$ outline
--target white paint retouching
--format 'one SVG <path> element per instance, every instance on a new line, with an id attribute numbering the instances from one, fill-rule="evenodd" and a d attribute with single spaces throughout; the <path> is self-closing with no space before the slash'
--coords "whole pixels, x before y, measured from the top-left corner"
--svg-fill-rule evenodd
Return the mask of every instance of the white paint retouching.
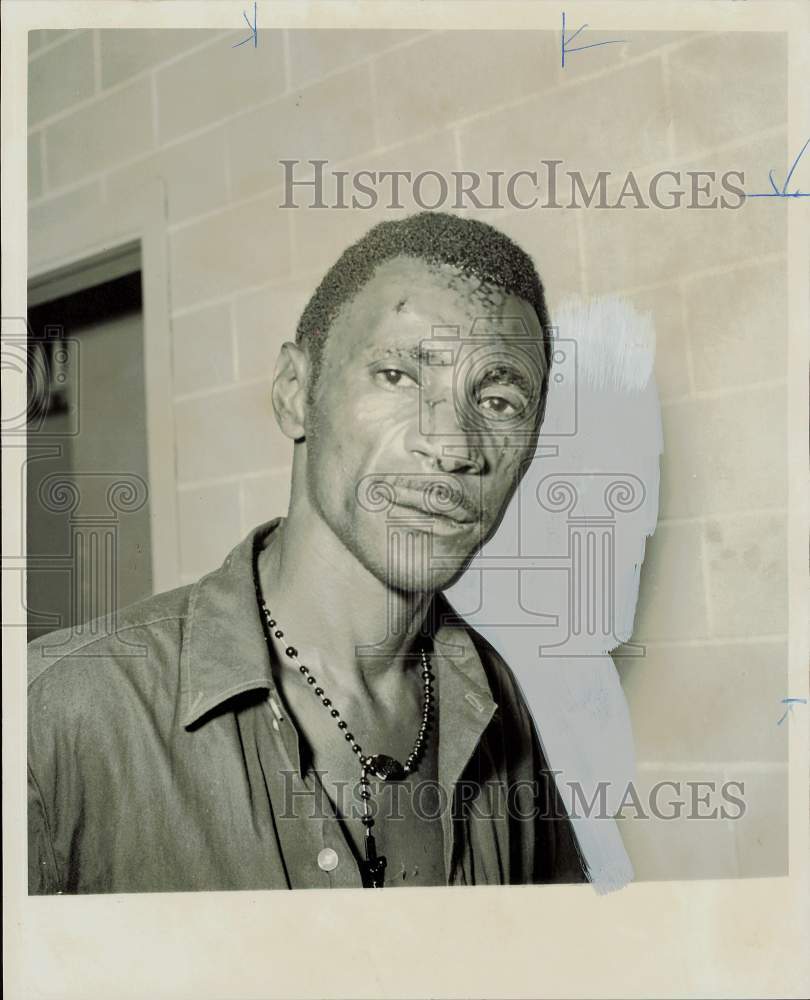
<path id="1" fill-rule="evenodd" d="M 557 339 L 546 418 L 534 459 L 499 528 L 448 595 L 454 606 L 486 637 L 512 667 L 532 711 L 549 767 L 555 772 L 563 801 L 569 808 L 573 798 L 568 782 L 575 782 L 590 803 L 600 782 L 607 782 L 607 815 L 614 815 L 630 780 L 635 780 L 635 752 L 627 703 L 610 652 L 632 636 L 646 538 L 654 532 L 658 513 L 660 458 L 663 448 L 660 408 L 653 372 L 655 335 L 651 318 L 615 296 L 565 302 L 556 312 Z M 633 879 L 633 870 L 614 819 L 591 814 L 580 804 L 571 820 L 594 887 L 599 893 L 619 888 Z"/>

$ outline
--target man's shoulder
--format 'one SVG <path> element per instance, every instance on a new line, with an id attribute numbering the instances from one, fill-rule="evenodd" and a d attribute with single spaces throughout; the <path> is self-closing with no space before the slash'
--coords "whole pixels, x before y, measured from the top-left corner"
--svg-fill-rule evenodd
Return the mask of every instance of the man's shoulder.
<path id="1" fill-rule="evenodd" d="M 98 677 L 107 685 L 116 673 L 155 669 L 179 658 L 184 623 L 188 612 L 189 601 L 194 585 L 190 584 L 150 596 L 105 616 L 99 617 L 77 626 L 60 629 L 46 634 L 30 642 L 27 648 L 29 696 L 46 688 L 73 683 L 78 674 Z"/>

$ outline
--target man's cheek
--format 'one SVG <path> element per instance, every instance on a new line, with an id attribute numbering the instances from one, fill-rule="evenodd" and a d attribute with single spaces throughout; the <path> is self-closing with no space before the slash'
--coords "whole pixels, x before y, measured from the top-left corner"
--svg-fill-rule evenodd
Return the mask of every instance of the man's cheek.
<path id="1" fill-rule="evenodd" d="M 511 499 L 516 491 L 531 461 L 533 454 L 522 447 L 500 448 L 492 455 L 491 464 L 491 476 L 489 480 L 488 501 L 487 506 L 495 517 Z"/>
<path id="2" fill-rule="evenodd" d="M 493 468 L 497 470 L 499 479 L 510 482 L 518 476 L 524 468 L 527 460 L 533 452 L 528 451 L 524 442 L 505 435 L 491 445 L 489 449 L 489 457 Z"/>

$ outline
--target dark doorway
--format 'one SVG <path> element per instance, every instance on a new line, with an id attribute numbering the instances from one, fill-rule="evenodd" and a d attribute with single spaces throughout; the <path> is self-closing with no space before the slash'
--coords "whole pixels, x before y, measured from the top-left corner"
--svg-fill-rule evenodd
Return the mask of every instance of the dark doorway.
<path id="1" fill-rule="evenodd" d="M 152 593 L 150 517 L 147 483 L 147 451 L 140 251 L 128 248 L 38 280 L 29 287 L 29 392 L 26 477 L 27 599 L 29 640 L 62 627 L 78 627 Z"/>

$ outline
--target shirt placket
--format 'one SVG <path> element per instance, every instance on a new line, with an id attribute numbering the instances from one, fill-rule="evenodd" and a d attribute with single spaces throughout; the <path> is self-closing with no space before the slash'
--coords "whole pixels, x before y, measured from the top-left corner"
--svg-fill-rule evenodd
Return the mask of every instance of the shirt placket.
<path id="1" fill-rule="evenodd" d="M 281 803 L 276 812 L 276 826 L 291 888 L 350 888 L 363 886 L 353 853 L 330 800 L 316 773 L 310 769 L 304 772 L 301 765 L 300 736 L 294 724 L 281 705 L 274 688 L 268 696 L 268 710 L 271 714 L 271 727 L 286 773 L 273 771 L 273 779 L 277 786 L 271 793 L 274 803 Z"/>
<path id="2" fill-rule="evenodd" d="M 498 707 L 488 693 L 471 684 L 451 657 L 439 653 L 434 656 L 439 673 L 441 696 L 439 703 L 439 730 L 438 779 L 447 796 L 448 808 L 442 812 L 446 874 L 447 884 L 452 885 L 457 881 L 457 863 L 465 851 L 471 850 L 472 846 L 461 825 L 453 821 L 456 785 L 477 749 L 483 734 Z"/>

